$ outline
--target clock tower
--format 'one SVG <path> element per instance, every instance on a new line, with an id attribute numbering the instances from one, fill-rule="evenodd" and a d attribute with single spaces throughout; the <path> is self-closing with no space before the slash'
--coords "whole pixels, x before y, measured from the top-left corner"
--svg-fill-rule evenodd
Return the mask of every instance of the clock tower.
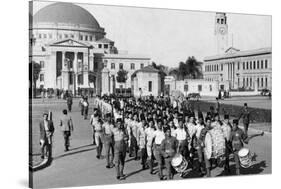
<path id="1" fill-rule="evenodd" d="M 228 47 L 228 29 L 226 13 L 216 13 L 215 22 L 215 37 L 217 49 L 217 54 L 224 54 Z"/>

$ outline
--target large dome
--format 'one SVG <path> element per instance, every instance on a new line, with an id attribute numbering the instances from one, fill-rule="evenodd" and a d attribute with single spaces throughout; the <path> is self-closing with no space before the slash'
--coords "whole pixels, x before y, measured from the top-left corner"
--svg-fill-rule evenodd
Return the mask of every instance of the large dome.
<path id="1" fill-rule="evenodd" d="M 100 26 L 96 19 L 91 15 L 88 11 L 81 7 L 73 4 L 71 3 L 54 3 L 43 8 L 36 13 L 33 18 L 33 22 L 34 24 L 47 23 L 55 23 L 77 25 L 80 27 L 84 27 L 92 29 L 100 29 Z"/>

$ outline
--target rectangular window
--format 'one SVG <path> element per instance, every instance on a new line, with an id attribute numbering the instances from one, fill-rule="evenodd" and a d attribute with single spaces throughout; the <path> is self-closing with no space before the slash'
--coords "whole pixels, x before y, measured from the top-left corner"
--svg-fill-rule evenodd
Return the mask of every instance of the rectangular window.
<path id="1" fill-rule="evenodd" d="M 243 87 L 245 87 L 245 78 L 243 78 Z"/>
<path id="2" fill-rule="evenodd" d="M 240 67 L 240 62 L 238 62 L 237 64 L 237 68 L 239 71 Z"/>
<path id="3" fill-rule="evenodd" d="M 246 68 L 248 71 L 249 67 L 249 62 L 247 62 Z"/>
<path id="4" fill-rule="evenodd" d="M 268 65 L 268 61 L 266 59 L 265 62 L 265 67 L 264 65 L 265 69 L 267 69 Z"/>
<path id="5" fill-rule="evenodd" d="M 259 69 L 259 63 L 260 63 L 258 59 L 257 64 L 257 69 Z"/>
<path id="6" fill-rule="evenodd" d="M 47 34 L 45 34 L 43 35 L 45 39 L 47 38 Z"/>
<path id="7" fill-rule="evenodd" d="M 40 61 L 40 67 L 43 68 L 44 68 L 44 61 Z"/>
<path id="8" fill-rule="evenodd" d="M 245 70 L 245 62 L 243 62 L 243 70 Z"/>
<path id="9" fill-rule="evenodd" d="M 115 69 L 115 63 L 111 63 L 111 69 Z"/>
<path id="10" fill-rule="evenodd" d="M 144 66 L 144 64 L 142 62 L 140 65 L 141 70 Z"/>
<path id="11" fill-rule="evenodd" d="M 250 69 L 252 69 L 252 61 L 250 61 Z"/>
<path id="12" fill-rule="evenodd" d="M 91 35 L 89 38 L 90 41 L 93 41 L 93 37 Z"/>
<path id="13" fill-rule="evenodd" d="M 202 90 L 202 85 L 198 85 L 198 91 L 201 92 Z"/>
<path id="14" fill-rule="evenodd" d="M 186 83 L 184 86 L 184 91 L 187 92 L 188 90 L 188 85 Z"/>
<path id="15" fill-rule="evenodd" d="M 249 84 L 249 78 L 246 78 L 246 85 L 248 88 Z"/>
<path id="16" fill-rule="evenodd" d="M 83 40 L 83 35 L 80 35 L 79 38 L 81 40 Z"/>
<path id="17" fill-rule="evenodd" d="M 133 63 L 131 63 L 131 70 L 134 70 L 135 68 L 135 64 Z"/>
<path id="18" fill-rule="evenodd" d="M 98 44 L 98 48 L 102 48 L 102 44 Z"/>
<path id="19" fill-rule="evenodd" d="M 40 74 L 40 82 L 43 82 L 44 80 L 44 74 Z"/>
<path id="20" fill-rule="evenodd" d="M 260 81 L 258 77 L 257 79 L 257 83 L 258 89 L 260 86 Z"/>
<path id="21" fill-rule="evenodd" d="M 108 44 L 104 44 L 104 48 L 107 49 L 108 49 Z"/>
<path id="22" fill-rule="evenodd" d="M 265 81 L 265 88 L 267 88 L 268 83 L 267 78 L 266 76 Z"/>
<path id="23" fill-rule="evenodd" d="M 73 78 L 74 78 L 72 73 L 70 73 L 69 76 L 69 84 L 72 85 L 73 85 Z"/>
<path id="24" fill-rule="evenodd" d="M 209 89 L 211 93 L 212 90 L 212 85 L 209 85 Z"/>
<path id="25" fill-rule="evenodd" d="M 68 38 L 68 34 L 65 34 L 64 37 L 67 38 Z"/>
<path id="26" fill-rule="evenodd" d="M 41 33 L 40 35 L 39 33 L 38 38 L 41 39 L 42 37 Z"/>
<path id="27" fill-rule="evenodd" d="M 152 81 L 149 81 L 148 84 L 149 92 L 152 92 Z"/>
<path id="28" fill-rule="evenodd" d="M 252 87 L 252 78 L 250 78 L 250 87 Z"/>
<path id="29" fill-rule="evenodd" d="M 71 34 L 71 38 L 74 38 L 74 36 L 75 35 Z"/>
<path id="30" fill-rule="evenodd" d="M 59 34 L 59 39 L 62 39 L 62 34 Z"/>
<path id="31" fill-rule="evenodd" d="M 85 39 L 85 41 L 88 41 L 88 36 L 86 34 Z"/>
<path id="32" fill-rule="evenodd" d="M 256 62 L 254 60 L 253 65 L 253 69 L 256 69 Z"/>
<path id="33" fill-rule="evenodd" d="M 263 69 L 263 60 L 261 60 L 261 69 Z"/>
<path id="34" fill-rule="evenodd" d="M 83 85 L 83 74 L 79 74 L 78 77 L 78 86 L 79 84 Z"/>
<path id="35" fill-rule="evenodd" d="M 265 86 L 263 84 L 263 78 L 261 78 L 261 87 Z"/>
<path id="36" fill-rule="evenodd" d="M 123 63 L 120 63 L 119 65 L 119 69 L 123 69 Z"/>

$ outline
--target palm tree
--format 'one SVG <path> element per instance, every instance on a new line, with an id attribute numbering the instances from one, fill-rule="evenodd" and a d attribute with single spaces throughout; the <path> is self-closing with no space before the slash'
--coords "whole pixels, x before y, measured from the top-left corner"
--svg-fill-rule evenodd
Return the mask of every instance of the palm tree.
<path id="1" fill-rule="evenodd" d="M 189 78 L 193 79 L 197 79 L 202 78 L 202 62 L 197 61 L 194 56 L 190 57 L 188 57 L 188 59 L 184 62 L 181 61 L 179 64 L 178 68 L 177 68 L 170 70 L 169 75 L 175 76 L 174 77 L 178 80 L 183 80 Z"/>

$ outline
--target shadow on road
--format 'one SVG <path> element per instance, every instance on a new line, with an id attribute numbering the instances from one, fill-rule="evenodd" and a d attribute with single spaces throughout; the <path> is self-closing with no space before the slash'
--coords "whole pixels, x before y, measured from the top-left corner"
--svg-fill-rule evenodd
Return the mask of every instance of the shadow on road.
<path id="1" fill-rule="evenodd" d="M 141 172 L 141 171 L 145 171 L 143 169 L 139 169 L 139 170 L 132 172 L 128 174 L 126 174 L 125 178 L 127 178 Z"/>
<path id="2" fill-rule="evenodd" d="M 55 159 L 53 160 L 55 160 L 68 156 L 80 153 L 91 151 L 96 149 L 96 147 L 88 149 L 86 149 L 78 151 L 66 153 L 58 156 L 53 158 Z"/>

